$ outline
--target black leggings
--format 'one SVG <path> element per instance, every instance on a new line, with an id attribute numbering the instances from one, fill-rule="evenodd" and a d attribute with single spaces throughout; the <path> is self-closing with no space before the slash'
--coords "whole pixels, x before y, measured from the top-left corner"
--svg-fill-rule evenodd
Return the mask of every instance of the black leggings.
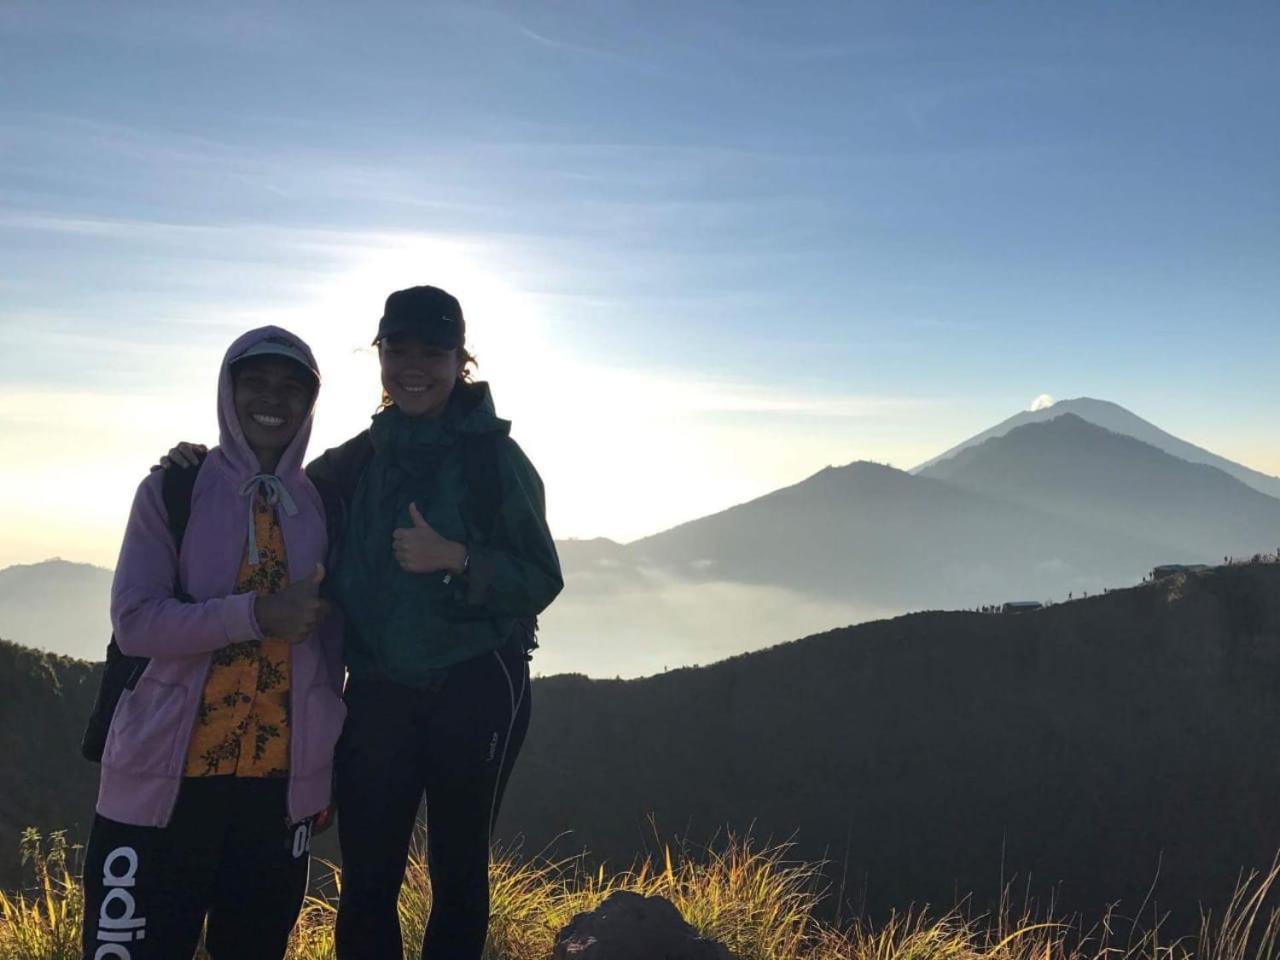
<path id="1" fill-rule="evenodd" d="M 480 960 L 489 921 L 488 869 L 490 836 L 509 774 L 527 730 L 530 713 L 528 663 L 521 647 L 514 643 L 451 668 L 439 690 L 411 688 L 384 680 L 352 679 L 346 689 L 348 716 L 337 750 L 338 830 L 343 862 L 340 904 L 336 924 L 336 949 L 339 960 L 399 960 L 403 953 L 397 903 L 419 806 L 425 793 L 427 808 L 427 852 L 432 891 L 431 911 L 422 946 L 422 956 L 431 960 Z"/>
<path id="2" fill-rule="evenodd" d="M 249 779 L 221 776 L 184 779 L 170 824 L 164 828 L 132 826 L 96 816 L 85 855 L 83 951 L 84 960 L 182 960 L 193 956 L 207 917 L 206 947 L 214 960 L 281 960 L 307 886 L 311 819 L 290 825 L 286 816 L 286 781 L 278 779 Z"/>

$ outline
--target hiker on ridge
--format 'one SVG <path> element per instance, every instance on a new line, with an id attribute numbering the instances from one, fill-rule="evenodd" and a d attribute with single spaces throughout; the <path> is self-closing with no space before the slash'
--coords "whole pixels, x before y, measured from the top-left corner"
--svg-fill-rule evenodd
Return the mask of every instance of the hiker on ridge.
<path id="1" fill-rule="evenodd" d="M 215 960 L 280 960 L 305 895 L 313 821 L 330 806 L 333 752 L 346 713 L 340 695 L 339 637 L 319 592 L 328 540 L 320 495 L 301 470 L 320 376 L 309 347 L 287 331 L 267 326 L 241 335 L 226 352 L 217 382 L 220 441 L 199 469 L 147 476 L 135 496 L 112 586 L 111 612 L 115 647 L 107 661 L 130 668 L 130 678 L 107 718 L 97 808 L 84 861 L 83 957 L 172 960 L 192 957 L 207 921 L 207 948 Z"/>

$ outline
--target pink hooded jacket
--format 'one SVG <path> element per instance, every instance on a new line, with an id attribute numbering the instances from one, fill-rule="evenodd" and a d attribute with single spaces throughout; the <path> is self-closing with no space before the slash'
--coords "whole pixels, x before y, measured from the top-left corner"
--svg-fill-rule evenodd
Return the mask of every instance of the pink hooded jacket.
<path id="1" fill-rule="evenodd" d="M 327 540 L 322 500 L 301 468 L 313 421 L 310 410 L 272 476 L 261 475 L 257 458 L 244 438 L 234 407 L 230 361 L 261 340 L 282 337 L 311 358 L 307 344 L 279 327 L 263 327 L 242 335 L 227 349 L 218 380 L 219 445 L 211 450 L 196 479 L 188 524 L 178 556 L 167 523 L 160 470 L 151 474 L 140 484 L 132 507 L 112 586 L 111 617 L 117 642 L 124 653 L 152 659 L 134 688 L 122 694 L 111 724 L 102 761 L 97 811 L 104 817 L 131 825 L 166 827 L 176 803 L 188 748 L 213 652 L 232 643 L 263 638 L 254 616 L 254 594 L 233 592 L 249 540 L 252 498 L 260 486 L 277 500 L 291 583 L 306 578 L 325 557 Z M 342 700 L 341 627 L 336 614 L 307 639 L 291 646 L 290 759 L 287 812 L 293 823 L 318 812 L 329 804 L 334 748 L 346 714 Z M 175 572 L 195 603 L 175 599 Z"/>

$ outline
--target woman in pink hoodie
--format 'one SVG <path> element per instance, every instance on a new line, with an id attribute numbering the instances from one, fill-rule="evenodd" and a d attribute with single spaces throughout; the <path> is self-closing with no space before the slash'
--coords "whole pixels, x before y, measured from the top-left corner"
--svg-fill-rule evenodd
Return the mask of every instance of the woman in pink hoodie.
<path id="1" fill-rule="evenodd" d="M 188 523 L 178 551 L 168 524 L 161 471 L 146 477 L 135 496 L 113 584 L 111 612 L 116 641 L 125 655 L 151 658 L 139 679 L 120 696 L 103 753 L 97 813 L 86 853 L 83 955 L 87 960 L 174 960 L 192 957 L 207 919 L 206 945 L 214 960 L 282 958 L 305 891 L 313 820 L 329 806 L 334 747 L 342 726 L 340 631 L 318 594 L 327 542 L 321 498 L 302 470 L 319 374 L 307 344 L 281 328 L 263 327 L 238 337 L 224 356 L 218 383 L 219 446 L 210 451 L 195 480 Z"/>

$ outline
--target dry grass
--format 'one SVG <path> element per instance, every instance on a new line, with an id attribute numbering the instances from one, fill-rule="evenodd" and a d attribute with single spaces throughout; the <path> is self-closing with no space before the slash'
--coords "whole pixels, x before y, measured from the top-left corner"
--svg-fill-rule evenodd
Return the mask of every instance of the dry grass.
<path id="1" fill-rule="evenodd" d="M 721 940 L 742 960 L 1222 960 L 1279 960 L 1280 912 L 1268 906 L 1280 869 L 1244 877 L 1232 902 L 1220 918 L 1205 916 L 1201 934 L 1192 940 L 1163 944 L 1158 924 L 1119 939 L 1116 918 L 1108 916 L 1087 931 L 1078 924 L 1039 919 L 1006 903 L 993 915 L 974 915 L 961 910 L 939 915 L 912 909 L 875 926 L 860 921 L 839 930 L 814 918 L 824 894 L 817 865 L 790 860 L 787 845 L 758 847 L 749 839 L 730 837 L 713 849 L 696 852 L 664 845 L 659 856 L 625 871 L 587 870 L 581 857 L 558 862 L 521 859 L 514 851 L 497 851 L 491 871 L 492 921 L 486 960 L 548 960 L 556 934 L 576 913 L 593 908 L 613 890 L 626 890 L 669 898 L 699 932 Z M 26 893 L 0 895 L 0 960 L 71 960 L 78 957 L 82 902 L 71 851 L 59 833 L 44 840 L 31 831 L 23 837 L 23 855 L 34 879 Z M 328 865 L 322 893 L 308 897 L 293 937 L 289 960 L 330 960 L 333 956 L 331 931 L 341 877 Z M 414 958 L 430 906 L 430 886 L 421 849 L 414 849 L 399 903 L 408 956 Z"/>
<path id="2" fill-rule="evenodd" d="M 73 852 L 68 846 L 63 833 L 54 833 L 45 842 L 34 830 L 28 829 L 21 839 L 22 860 L 34 876 L 34 884 L 29 892 L 10 895 L 0 890 L 0 960 L 68 960 L 80 957 L 80 930 L 82 911 L 81 889 L 71 862 Z"/>

